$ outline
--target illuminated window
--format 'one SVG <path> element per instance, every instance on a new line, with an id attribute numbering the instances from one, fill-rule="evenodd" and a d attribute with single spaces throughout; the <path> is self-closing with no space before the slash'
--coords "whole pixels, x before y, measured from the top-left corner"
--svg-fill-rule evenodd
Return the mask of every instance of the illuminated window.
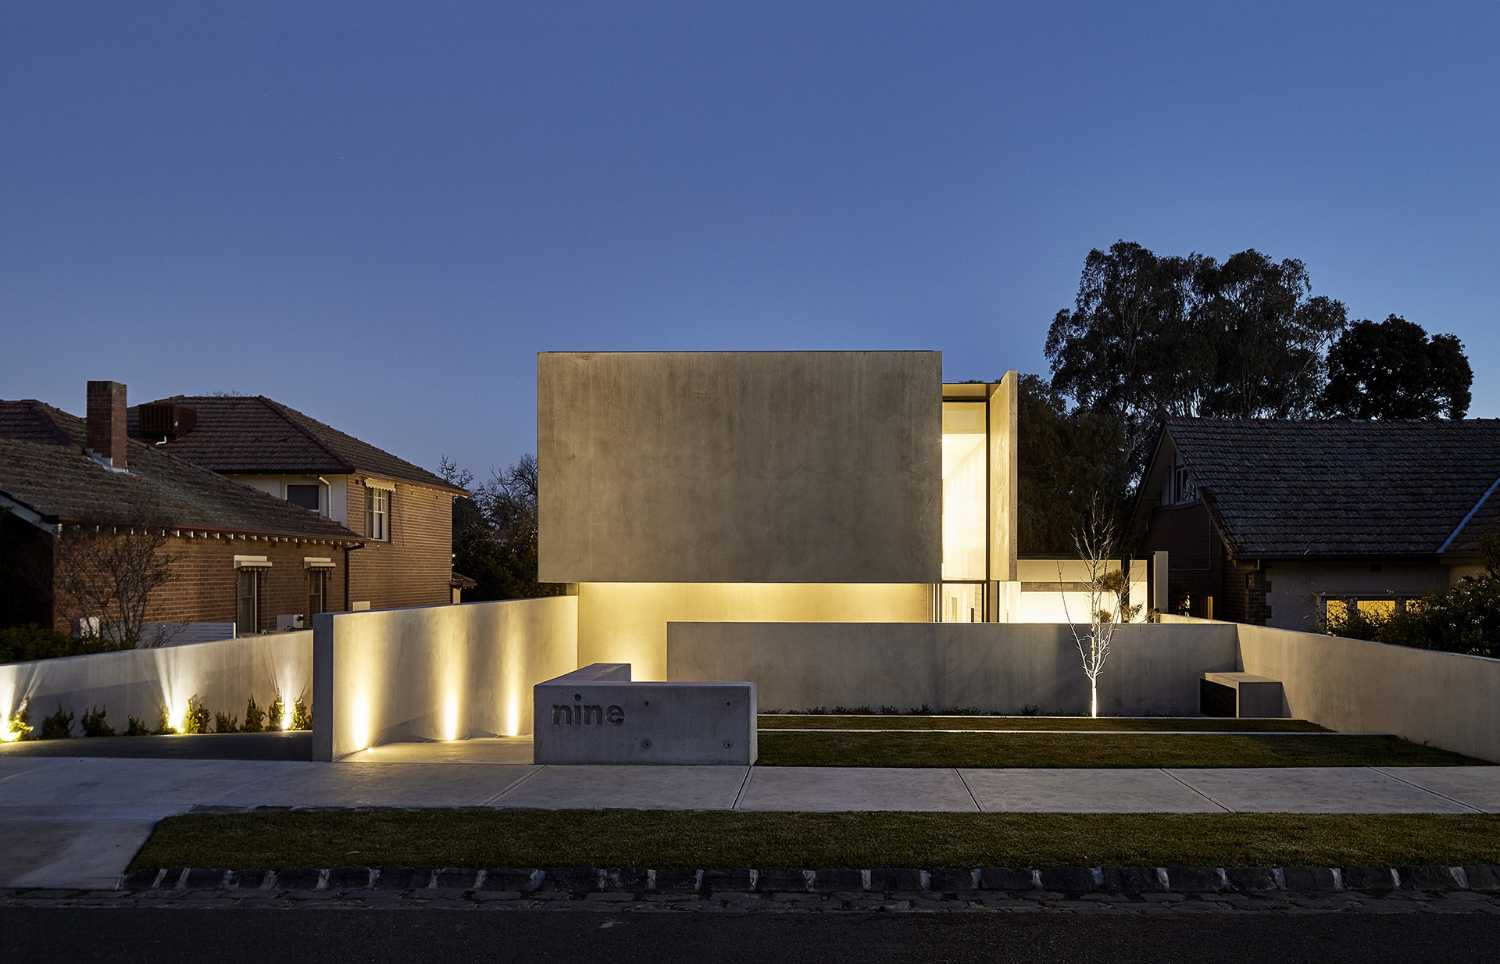
<path id="1" fill-rule="evenodd" d="M 942 580 L 983 580 L 987 578 L 987 499 L 988 493 L 987 404 L 983 402 L 944 402 L 942 408 L 942 476 L 943 490 L 942 521 L 943 541 Z"/>
<path id="2" fill-rule="evenodd" d="M 1393 615 L 1397 609 L 1397 600 L 1386 598 L 1384 599 L 1360 599 L 1356 601 L 1357 608 L 1361 615 L 1372 618 L 1387 618 Z"/>
<path id="3" fill-rule="evenodd" d="M 1348 615 L 1348 604 L 1346 600 L 1338 598 L 1330 598 L 1325 601 L 1325 617 L 1328 622 L 1342 622 Z"/>
<path id="4" fill-rule="evenodd" d="M 981 582 L 945 582 L 939 586 L 939 612 L 938 617 L 940 622 L 981 622 L 985 621 L 984 604 L 984 592 L 985 584 Z"/>

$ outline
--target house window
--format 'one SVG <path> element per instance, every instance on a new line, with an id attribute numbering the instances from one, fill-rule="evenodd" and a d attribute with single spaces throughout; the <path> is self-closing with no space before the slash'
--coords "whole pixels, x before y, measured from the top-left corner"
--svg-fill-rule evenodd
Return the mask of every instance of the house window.
<path id="1" fill-rule="evenodd" d="M 390 541 L 391 492 L 384 489 L 370 488 L 367 490 L 366 523 L 366 533 L 369 538 L 376 541 Z"/>
<path id="2" fill-rule="evenodd" d="M 1325 624 L 1339 624 L 1349 619 L 1352 612 L 1363 618 L 1378 621 L 1391 618 L 1399 612 L 1415 612 L 1420 610 L 1421 600 L 1416 598 L 1394 597 L 1356 597 L 1325 595 L 1323 599 L 1323 613 Z"/>
<path id="3" fill-rule="evenodd" d="M 320 511 L 320 485 L 313 483 L 290 483 L 285 486 L 286 496 L 286 501 L 312 511 L 316 512 Z"/>
<path id="4" fill-rule="evenodd" d="M 1198 497 L 1196 485 L 1189 471 L 1180 456 L 1174 456 L 1174 462 L 1168 479 L 1163 489 L 1163 505 L 1181 505 L 1196 502 Z"/>
<path id="5" fill-rule="evenodd" d="M 260 571 L 254 568 L 242 568 L 237 570 L 237 634 L 242 636 L 255 634 L 258 630 L 259 616 Z"/>
<path id="6" fill-rule="evenodd" d="M 325 605 L 327 582 L 327 571 L 323 569 L 308 569 L 307 574 L 307 628 L 311 628 L 311 620 L 314 615 L 325 611 Z"/>

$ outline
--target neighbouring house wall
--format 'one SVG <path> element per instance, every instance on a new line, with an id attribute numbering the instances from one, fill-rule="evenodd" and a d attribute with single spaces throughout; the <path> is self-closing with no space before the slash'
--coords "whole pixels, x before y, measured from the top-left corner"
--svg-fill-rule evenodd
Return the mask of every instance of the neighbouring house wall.
<path id="1" fill-rule="evenodd" d="M 1390 733 L 1500 763 L 1500 660 L 1383 644 L 1326 635 L 1238 624 L 1237 631 L 1242 670 L 1282 681 L 1289 714 L 1342 731 Z"/>
<path id="2" fill-rule="evenodd" d="M 78 719 L 92 707 L 106 710 L 108 723 L 119 733 L 125 732 L 128 717 L 133 715 L 155 730 L 163 704 L 179 719 L 190 697 L 196 694 L 210 712 L 225 712 L 242 719 L 248 699 L 253 697 L 264 710 L 279 696 L 286 702 L 300 698 L 311 702 L 312 633 L 308 630 L 159 648 L 128 650 L 23 663 L 0 664 L 0 720 L 8 719 L 23 702 L 28 703 L 31 726 L 39 729 L 42 718 L 62 708 L 74 714 L 74 734 L 80 733 Z"/>
<path id="3" fill-rule="evenodd" d="M 314 758 L 331 761 L 364 748 L 390 742 L 531 733 L 532 685 L 577 669 L 577 598 L 561 597 L 321 615 L 314 623 Z"/>
<path id="4" fill-rule="evenodd" d="M 1449 578 L 1446 568 L 1436 563 L 1400 563 L 1278 562 L 1266 563 L 1263 570 L 1266 583 L 1265 599 L 1269 612 L 1263 624 L 1283 629 L 1316 630 L 1319 624 L 1318 597 L 1322 594 L 1357 596 L 1419 596 L 1446 588 Z M 1252 612 L 1244 621 L 1258 624 Z"/>
<path id="5" fill-rule="evenodd" d="M 674 681 L 750 681 L 757 684 L 762 712 L 825 707 L 970 708 L 1013 715 L 1032 707 L 1051 715 L 1088 713 L 1089 691 L 1075 640 L 1066 626 L 1039 624 L 925 624 L 915 625 L 690 623 L 676 621 L 669 627 L 668 678 Z M 1117 628 L 1112 654 L 1099 681 L 1100 713 L 1108 715 L 1198 715 L 1201 673 L 1237 668 L 1236 627 L 1226 624 L 1192 625 L 1131 624 Z"/>
<path id="6" fill-rule="evenodd" d="M 171 559 L 169 580 L 151 595 L 146 615 L 147 622 L 173 623 L 237 621 L 235 556 L 265 556 L 271 568 L 261 570 L 259 625 L 253 629 L 239 628 L 240 636 L 275 629 L 278 614 L 307 614 L 307 580 L 305 558 L 330 559 L 336 568 L 328 570 L 325 604 L 330 610 L 343 606 L 344 553 L 339 546 L 318 543 L 186 535 L 168 539 L 162 551 Z M 71 633 L 76 618 L 99 614 L 85 613 L 59 591 L 53 617 L 56 630 Z M 67 565 L 67 540 L 76 536 L 68 534 L 58 552 L 59 568 Z"/>
<path id="7" fill-rule="evenodd" d="M 932 618 L 932 586 L 924 584 L 852 584 L 584 583 L 578 584 L 579 661 L 583 663 L 630 663 L 635 680 L 667 680 L 668 622 L 926 622 Z"/>
<path id="8" fill-rule="evenodd" d="M 281 499 L 286 500 L 286 487 L 290 484 L 315 484 L 320 486 L 320 514 L 347 526 L 348 513 L 347 496 L 348 480 L 346 476 L 336 475 L 289 475 L 283 474 L 261 475 L 250 475 L 234 473 L 222 473 L 235 481 Z"/>
<path id="9" fill-rule="evenodd" d="M 939 580 L 941 558 L 941 355 L 935 352 L 695 352 L 543 353 L 538 358 L 539 577 L 542 582 L 929 583 Z"/>
<path id="10" fill-rule="evenodd" d="M 1166 551 L 1169 555 L 1168 590 L 1168 611 L 1176 612 L 1184 599 L 1190 601 L 1190 615 L 1203 615 L 1207 597 L 1214 597 L 1216 613 L 1225 613 L 1226 598 L 1226 571 L 1223 544 L 1215 530 L 1207 507 L 1202 501 L 1178 506 L 1157 506 L 1151 511 L 1144 546 L 1147 551 Z"/>
<path id="11" fill-rule="evenodd" d="M 28 522 L 0 508 L 0 628 L 31 624 L 45 626 L 53 624 L 53 573 L 55 536 Z"/>
<path id="12" fill-rule="evenodd" d="M 443 604 L 451 602 L 450 587 L 452 568 L 452 493 L 440 489 L 396 481 L 391 519 L 391 538 L 389 542 L 366 541 L 364 548 L 350 552 L 350 603 L 368 602 L 371 609 L 382 609 Z M 366 535 L 366 501 L 369 495 L 362 475 L 352 477 L 347 485 L 348 527 L 359 534 Z"/>

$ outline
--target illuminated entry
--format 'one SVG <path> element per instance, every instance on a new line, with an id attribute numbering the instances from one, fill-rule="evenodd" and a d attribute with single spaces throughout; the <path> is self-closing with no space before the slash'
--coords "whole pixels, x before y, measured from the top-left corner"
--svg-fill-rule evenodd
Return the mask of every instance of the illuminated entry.
<path id="1" fill-rule="evenodd" d="M 949 401 L 942 405 L 942 576 L 944 581 L 981 581 L 986 579 L 988 460 L 987 406 L 985 402 Z"/>

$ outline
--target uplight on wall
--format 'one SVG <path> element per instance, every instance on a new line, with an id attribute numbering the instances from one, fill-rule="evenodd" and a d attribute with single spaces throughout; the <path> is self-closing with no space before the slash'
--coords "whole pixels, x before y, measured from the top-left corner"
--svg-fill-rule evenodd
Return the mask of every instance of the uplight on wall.
<path id="1" fill-rule="evenodd" d="M 370 710 L 368 698 L 364 693 L 359 693 L 354 699 L 351 716 L 350 729 L 350 737 L 353 750 L 362 750 L 368 747 L 370 743 Z"/>
<path id="2" fill-rule="evenodd" d="M 442 722 L 442 728 L 443 740 L 452 741 L 458 739 L 459 717 L 459 704 L 457 694 L 450 691 L 446 697 L 444 702 Z"/>

